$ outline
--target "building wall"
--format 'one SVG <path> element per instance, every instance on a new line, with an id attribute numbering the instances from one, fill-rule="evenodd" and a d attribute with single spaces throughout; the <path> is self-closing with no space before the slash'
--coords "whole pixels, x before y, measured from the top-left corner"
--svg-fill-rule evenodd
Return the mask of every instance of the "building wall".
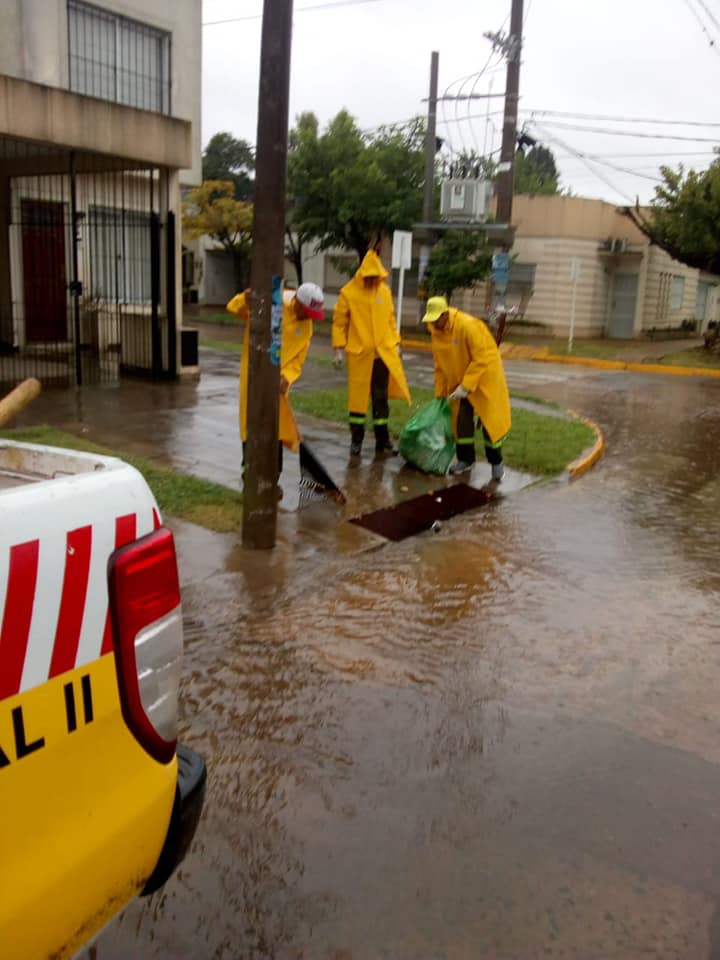
<path id="1" fill-rule="evenodd" d="M 678 328 L 682 321 L 695 319 L 695 305 L 699 275 L 699 271 L 675 260 L 657 246 L 649 246 L 648 251 L 646 293 L 642 315 L 641 330 Z M 671 300 L 672 278 L 680 278 L 683 282 L 682 296 L 679 307 L 673 308 Z"/>
<path id="2" fill-rule="evenodd" d="M 190 184 L 199 183 L 201 178 L 201 0 L 117 0 L 97 0 L 92 5 L 164 30 L 171 33 L 171 112 L 174 117 L 192 121 L 193 158 L 191 168 L 181 171 L 181 182 Z M 67 10 L 66 0 L 0 0 L 0 73 L 53 87 L 67 89 L 69 84 Z"/>

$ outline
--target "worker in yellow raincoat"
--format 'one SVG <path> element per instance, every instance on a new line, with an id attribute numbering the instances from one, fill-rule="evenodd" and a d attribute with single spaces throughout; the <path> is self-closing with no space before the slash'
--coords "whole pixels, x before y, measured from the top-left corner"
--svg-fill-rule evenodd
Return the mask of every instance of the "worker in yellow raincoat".
<path id="1" fill-rule="evenodd" d="M 501 357 L 492 334 L 482 321 L 449 305 L 443 296 L 428 299 L 423 322 L 428 324 L 431 332 L 435 375 L 435 393 L 437 397 L 447 397 L 451 402 L 456 442 L 456 462 L 450 466 L 450 474 L 459 474 L 471 470 L 475 460 L 475 419 L 477 415 L 483 434 L 486 458 L 491 466 L 491 480 L 499 483 L 503 476 L 502 443 L 511 428 L 510 400 Z"/>
<path id="2" fill-rule="evenodd" d="M 285 291 L 283 295 L 283 306 L 280 366 L 279 443 L 279 472 L 282 472 L 282 451 L 284 446 L 294 452 L 299 451 L 300 439 L 288 396 L 291 385 L 300 377 L 313 334 L 313 322 L 325 320 L 323 291 L 316 283 L 302 283 L 297 291 Z M 240 379 L 240 430 L 243 447 L 247 439 L 247 412 L 250 318 L 250 290 L 234 295 L 225 308 L 245 323 Z"/>
<path id="3" fill-rule="evenodd" d="M 411 403 L 410 393 L 399 353 L 400 338 L 398 333 L 390 288 L 384 281 L 388 275 L 375 250 L 369 250 L 352 279 L 341 288 L 333 316 L 332 345 L 335 351 L 335 366 L 342 366 L 343 351 L 347 357 L 349 422 L 351 433 L 351 456 L 359 456 L 361 452 L 369 397 L 371 398 L 376 455 L 392 454 L 396 452 L 390 440 L 388 429 L 389 406 L 387 397 L 402 398 Z"/>

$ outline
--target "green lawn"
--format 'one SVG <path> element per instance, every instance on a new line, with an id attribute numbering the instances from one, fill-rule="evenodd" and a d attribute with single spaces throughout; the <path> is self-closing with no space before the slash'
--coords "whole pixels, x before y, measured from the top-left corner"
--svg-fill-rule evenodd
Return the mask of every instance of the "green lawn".
<path id="1" fill-rule="evenodd" d="M 22 442 L 36 443 L 117 457 L 131 464 L 143 475 L 154 494 L 162 512 L 223 533 L 241 529 L 241 516 L 242 496 L 238 491 L 167 468 L 159 467 L 142 458 L 136 457 L 97 445 L 76 436 L 48 426 L 38 426 L 25 429 L 1 431 L 0 436 Z"/>
<path id="2" fill-rule="evenodd" d="M 242 353 L 242 341 L 222 341 L 210 339 L 199 338 L 199 347 L 206 347 L 222 351 L 240 354 Z"/>
<path id="3" fill-rule="evenodd" d="M 503 447 L 503 457 L 508 466 L 538 475 L 553 475 L 560 472 L 594 442 L 595 436 L 591 429 L 579 421 L 543 415 L 516 407 L 513 411 L 513 428 Z M 294 393 L 292 400 L 295 411 L 344 424 L 347 420 L 347 395 L 344 389 Z M 397 437 L 408 418 L 434 397 L 433 391 L 427 388 L 413 388 L 413 403 L 410 408 L 403 401 L 390 401 L 390 432 Z M 482 439 L 479 433 L 476 441 L 479 457 L 484 458 Z"/>
<path id="4" fill-rule="evenodd" d="M 657 362 L 666 365 L 673 365 L 691 367 L 699 367 L 720 369 L 720 352 L 708 350 L 703 346 L 695 348 L 666 354 Z"/>

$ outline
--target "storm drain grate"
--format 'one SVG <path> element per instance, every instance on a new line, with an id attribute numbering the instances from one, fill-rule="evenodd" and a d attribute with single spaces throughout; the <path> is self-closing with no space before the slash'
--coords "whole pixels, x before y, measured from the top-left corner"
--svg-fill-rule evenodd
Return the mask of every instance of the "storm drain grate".
<path id="1" fill-rule="evenodd" d="M 456 515 L 488 503 L 492 498 L 490 493 L 463 483 L 459 483 L 400 503 L 393 507 L 380 509 L 351 519 L 352 523 L 363 527 L 392 541 L 399 541 L 430 529 L 435 522 L 447 520 Z"/>

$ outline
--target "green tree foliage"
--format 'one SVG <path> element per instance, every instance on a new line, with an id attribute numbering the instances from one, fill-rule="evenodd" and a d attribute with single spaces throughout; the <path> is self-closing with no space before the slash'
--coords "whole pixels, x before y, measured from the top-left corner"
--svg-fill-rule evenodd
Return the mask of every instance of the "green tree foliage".
<path id="1" fill-rule="evenodd" d="M 646 218 L 638 208 L 625 208 L 625 212 L 650 239 L 676 259 L 693 267 L 720 275 L 720 159 L 714 161 L 707 170 L 699 172 L 690 169 L 686 175 L 681 165 L 676 171 L 666 166 L 661 167 L 663 182 L 655 188 L 655 198 L 651 206 L 651 218 Z"/>
<path id="2" fill-rule="evenodd" d="M 440 242 L 433 248 L 424 280 L 425 290 L 428 296 L 442 294 L 449 300 L 455 290 L 472 288 L 488 276 L 491 268 L 492 258 L 492 249 L 484 233 L 467 231 L 448 231 Z"/>
<path id="3" fill-rule="evenodd" d="M 552 151 L 541 145 L 537 145 L 525 152 L 519 149 L 514 156 L 514 194 L 529 194 L 552 195 L 559 193 L 559 174 Z"/>
<path id="4" fill-rule="evenodd" d="M 235 185 L 230 181 L 217 181 L 209 180 L 190 191 L 183 207 L 183 228 L 191 237 L 210 236 L 232 258 L 237 289 L 242 290 L 248 285 L 252 235 L 253 207 L 250 203 L 235 199 Z"/>
<path id="5" fill-rule="evenodd" d="M 214 135 L 207 144 L 202 156 L 202 180 L 229 181 L 235 185 L 235 199 L 245 201 L 252 200 L 254 192 L 254 156 L 252 148 L 245 140 L 234 138 L 230 133 L 222 132 Z"/>
<path id="6" fill-rule="evenodd" d="M 301 114 L 291 134 L 288 167 L 288 189 L 291 224 L 297 234 L 316 239 L 320 250 L 336 247 L 355 251 L 360 261 L 368 248 L 395 229 L 408 229 L 419 218 L 422 208 L 422 191 L 424 172 L 423 147 L 423 126 L 420 120 L 403 129 L 385 128 L 370 136 L 362 133 L 351 115 L 343 109 L 329 124 L 324 132 L 320 133 L 317 118 L 312 114 Z"/>

